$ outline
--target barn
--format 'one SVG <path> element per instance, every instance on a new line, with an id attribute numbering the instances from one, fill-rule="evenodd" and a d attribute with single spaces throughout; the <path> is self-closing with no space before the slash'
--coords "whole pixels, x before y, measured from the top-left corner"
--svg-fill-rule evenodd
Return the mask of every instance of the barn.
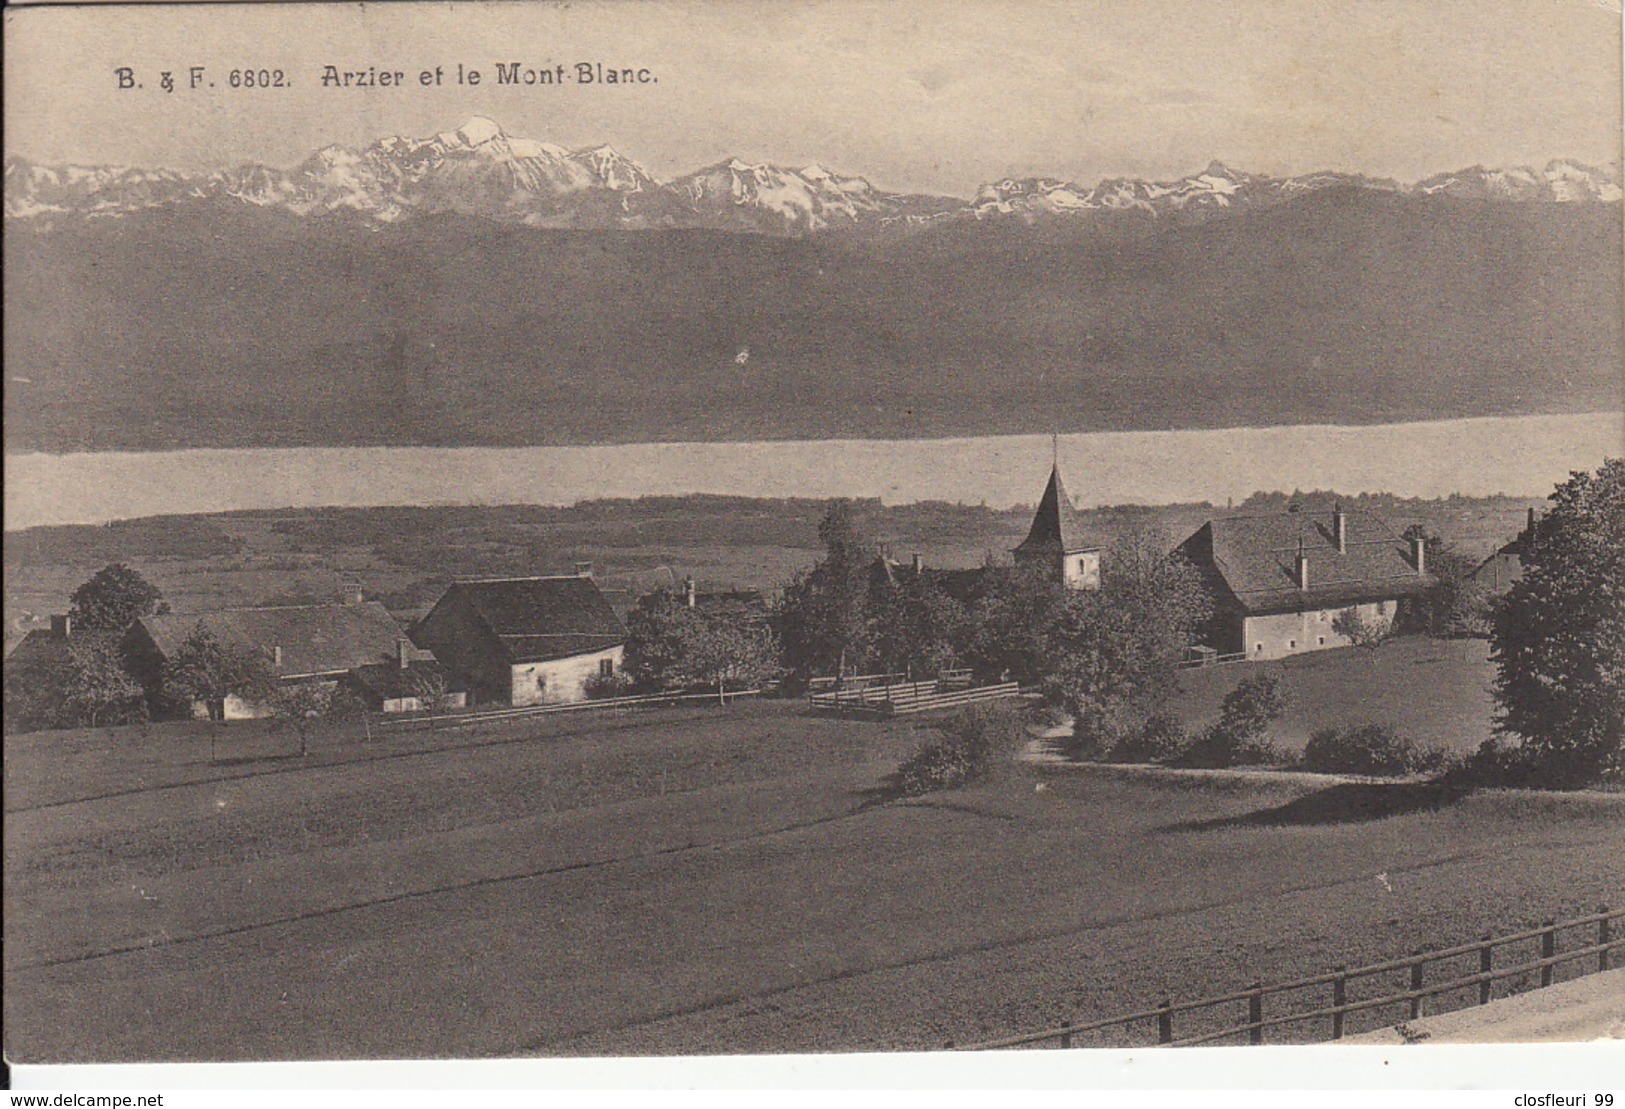
<path id="1" fill-rule="evenodd" d="M 456 687 L 468 690 L 471 703 L 496 703 L 520 706 L 585 700 L 591 680 L 611 677 L 621 669 L 627 631 L 592 578 L 589 570 L 572 575 L 476 580 L 453 583 L 412 631 L 415 644 L 432 652 Z"/>

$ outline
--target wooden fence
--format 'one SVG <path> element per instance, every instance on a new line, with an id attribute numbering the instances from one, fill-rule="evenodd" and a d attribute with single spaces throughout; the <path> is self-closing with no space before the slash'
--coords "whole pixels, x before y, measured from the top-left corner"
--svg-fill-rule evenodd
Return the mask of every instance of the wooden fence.
<path id="1" fill-rule="evenodd" d="M 1248 661 L 1249 655 L 1243 650 L 1242 652 L 1220 654 L 1216 653 L 1200 655 L 1182 660 L 1175 665 L 1177 669 L 1196 669 L 1244 662 Z"/>
<path id="2" fill-rule="evenodd" d="M 495 708 L 435 716 L 419 714 L 408 718 L 379 721 L 373 727 L 392 728 L 446 728 L 465 727 L 537 716 L 632 708 L 650 708 L 696 702 L 728 704 L 737 698 L 762 694 L 762 689 L 743 690 L 729 690 L 722 694 L 714 691 L 700 693 L 663 693 L 509 708 Z"/>
<path id="3" fill-rule="evenodd" d="M 943 678 L 911 682 L 900 675 L 878 675 L 844 679 L 838 683 L 831 679 L 823 679 L 810 687 L 808 702 L 813 709 L 841 714 L 888 718 L 1020 695 L 1019 683 L 1007 682 L 978 687 L 963 684 L 956 674 Z M 879 682 L 874 679 L 903 679 Z"/>
<path id="4" fill-rule="evenodd" d="M 1549 920 L 1540 927 L 1434 951 L 1416 951 L 1409 957 L 1268 985 L 1260 981 L 1230 994 L 1177 1003 L 1168 998 L 1156 1007 L 1096 1021 L 1066 1025 L 974 1044 L 945 1046 L 954 1050 L 989 1050 L 1046 1044 L 1066 1049 L 1089 1035 L 1120 1029 L 1131 1040 L 1161 1046 L 1189 1046 L 1235 1038 L 1250 1044 L 1264 1044 L 1266 1030 L 1306 1022 L 1325 1022 L 1317 1039 L 1342 1039 L 1350 1015 L 1388 1008 L 1412 1021 L 1425 1015 L 1428 999 L 1451 993 L 1475 995 L 1479 1005 L 1491 1001 L 1495 982 L 1521 975 L 1538 975 L 1541 988 L 1552 984 L 1558 966 L 1579 962 L 1582 974 L 1610 969 L 1610 952 L 1625 946 L 1625 935 L 1615 937 L 1616 923 L 1625 912 L 1602 907 L 1591 915 L 1559 922 Z M 1539 956 L 1513 965 L 1495 966 L 1495 951 L 1513 944 L 1537 943 Z M 1350 1000 L 1350 984 L 1397 974 L 1405 983 L 1404 989 L 1381 986 L 1374 996 Z M 1428 982 L 1427 968 L 1435 963 L 1476 959 L 1477 971 Z M 1558 953 L 1558 935 L 1594 928 L 1595 941 Z M 1208 1014 L 1207 1026 L 1176 1036 L 1175 1016 L 1189 1024 L 1190 1014 Z M 1270 1001 L 1289 994 L 1310 995 L 1306 1007 L 1270 1005 Z M 1247 1014 L 1239 1023 L 1223 1012 Z M 1437 1011 L 1453 1011 L 1466 1005 L 1449 1005 Z"/>

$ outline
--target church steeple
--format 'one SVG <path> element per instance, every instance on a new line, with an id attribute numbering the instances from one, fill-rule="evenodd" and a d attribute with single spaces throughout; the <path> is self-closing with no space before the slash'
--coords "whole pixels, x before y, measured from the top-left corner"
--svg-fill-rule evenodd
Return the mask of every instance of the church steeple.
<path id="1" fill-rule="evenodd" d="M 1074 506 L 1065 489 L 1058 465 L 1054 465 L 1027 536 L 1013 552 L 1018 563 L 1040 564 L 1052 568 L 1069 587 L 1084 589 L 1099 588 L 1099 547 L 1086 541 Z"/>

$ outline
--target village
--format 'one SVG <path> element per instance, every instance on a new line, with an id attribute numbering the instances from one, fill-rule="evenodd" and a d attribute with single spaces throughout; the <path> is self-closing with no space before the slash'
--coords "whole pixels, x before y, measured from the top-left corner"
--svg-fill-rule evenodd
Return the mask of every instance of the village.
<path id="1" fill-rule="evenodd" d="M 101 1014 L 76 1021 L 61 1058 L 151 1058 L 179 1030 L 212 1053 L 328 1054 L 615 1054 L 938 1047 L 1057 1035 L 1062 1046 L 1136 1042 L 1146 1027 L 1100 1023 L 1160 996 L 1223 995 L 1252 975 L 1280 979 L 1436 949 L 1428 1012 L 1470 1003 L 1449 967 L 1460 944 L 1490 928 L 1509 934 L 1485 1000 L 1523 989 L 1516 937 L 1532 903 L 1559 921 L 1544 982 L 1608 967 L 1620 869 L 1613 746 L 1583 748 L 1495 735 L 1497 612 L 1544 597 L 1554 579 L 1528 570 L 1575 529 L 1618 528 L 1607 500 L 1619 463 L 1560 487 L 1547 511 L 1507 501 L 1480 515 L 1475 554 L 1414 513 L 1399 527 L 1360 499 L 1317 494 L 1264 498 L 1231 512 L 1186 508 L 1173 534 L 1148 513 L 1079 511 L 1056 462 L 1016 543 L 948 567 L 871 532 L 872 511 L 842 500 L 794 507 L 818 525 L 816 558 L 787 572 L 700 581 L 658 553 L 630 576 L 577 557 L 567 573 L 458 576 L 430 591 L 371 592 L 356 572 L 337 579 L 338 597 L 176 611 L 139 569 L 115 559 L 73 590 L 67 609 L 17 638 L 5 663 L 8 778 L 8 1019 L 16 1031 L 63 1026 L 64 1005 Z M 1381 975 L 1339 989 L 1349 1016 L 1271 1033 L 1273 1043 L 1340 1037 L 1397 1020 Z M 760 504 L 722 503 L 688 524 L 675 501 L 641 509 L 672 533 L 770 535 Z M 295 559 L 306 534 L 358 542 L 363 516 L 342 525 L 296 517 L 249 521 L 291 541 L 281 562 L 320 582 L 328 556 Z M 139 529 L 71 529 L 98 552 L 143 536 L 220 562 L 195 526 L 167 519 Z M 901 514 L 931 551 L 955 518 L 995 521 L 986 511 L 923 506 Z M 1165 1043 L 1261 1033 L 1192 1012 L 1161 1024 Z M 148 558 L 138 564 L 207 596 L 211 574 Z M 161 982 L 197 982 L 214 981 L 208 1003 L 180 1008 Z M 339 983 L 326 968 L 360 958 L 369 975 Z M 635 501 L 605 513 L 641 536 Z M 1547 787 L 1534 818 L 1521 792 Z M 445 990 L 470 1006 L 448 1020 Z M 400 548 L 427 558 L 427 533 Z M 477 529 L 457 549 L 484 550 Z"/>
<path id="2" fill-rule="evenodd" d="M 627 692 L 628 618 L 654 600 L 671 600 L 692 611 L 717 609 L 743 629 L 769 624 L 769 596 L 756 589 L 699 590 L 692 577 L 644 597 L 601 590 L 591 562 L 579 562 L 568 575 L 458 579 L 417 617 L 391 612 L 353 580 L 342 582 L 332 603 L 138 613 L 119 633 L 124 668 L 140 687 L 142 710 L 155 719 L 194 716 L 225 721 L 269 716 L 275 709 L 264 683 L 356 699 L 369 711 L 384 714 L 577 703 Z M 1417 526 L 1401 537 L 1379 516 L 1349 512 L 1339 502 L 1328 512 L 1303 511 L 1295 503 L 1279 514 L 1226 516 L 1209 520 L 1166 554 L 1199 578 L 1204 611 L 1179 645 L 1185 666 L 1275 660 L 1389 635 L 1402 609 L 1439 587 L 1440 577 L 1429 571 L 1426 535 Z M 1070 591 L 1097 592 L 1102 588 L 1102 545 L 1084 530 L 1057 465 L 1046 482 L 1026 538 L 1010 552 L 1009 563 Z M 865 592 L 898 591 L 968 605 L 981 591 L 994 566 L 944 571 L 925 566 L 919 553 L 903 564 L 882 549 L 866 567 Z M 1518 554 L 1537 524 L 1533 507 L 1524 530 L 1457 579 L 1469 583 L 1479 607 L 1518 580 Z M 166 696 L 165 680 L 205 643 L 239 656 L 236 677 L 223 673 L 196 698 Z M 8 646 L 8 662 L 20 670 L 46 665 L 75 642 L 73 615 L 62 614 Z M 748 642 L 704 677 L 774 682 L 786 671 Z M 883 663 L 936 668 L 968 681 L 972 672 L 945 641 L 888 652 Z M 857 651 L 822 673 L 800 672 L 801 689 L 810 681 L 860 685 Z M 673 674 L 638 674 L 645 693 L 674 688 Z M 1003 675 L 981 668 L 978 685 Z"/>

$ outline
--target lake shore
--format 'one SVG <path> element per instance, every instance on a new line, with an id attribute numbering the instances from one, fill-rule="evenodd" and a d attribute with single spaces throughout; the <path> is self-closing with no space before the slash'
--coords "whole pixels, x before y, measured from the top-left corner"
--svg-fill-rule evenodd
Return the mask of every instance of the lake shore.
<path id="1" fill-rule="evenodd" d="M 764 497 L 875 497 L 888 504 L 935 500 L 1003 507 L 1032 502 L 1053 457 L 1057 457 L 1079 506 L 1240 500 L 1255 491 L 1333 489 L 1346 494 L 1386 492 L 1403 497 L 1541 495 L 1573 469 L 1589 469 L 1625 449 L 1625 413 L 1474 418 L 1361 426 L 1317 425 L 1233 429 L 1081 433 L 1060 436 L 1030 435 L 935 439 L 653 443 L 594 446 L 205 449 L 158 452 L 19 453 L 6 455 L 5 529 L 95 523 L 146 516 L 287 507 L 417 505 L 571 504 L 587 499 L 704 493 Z"/>

